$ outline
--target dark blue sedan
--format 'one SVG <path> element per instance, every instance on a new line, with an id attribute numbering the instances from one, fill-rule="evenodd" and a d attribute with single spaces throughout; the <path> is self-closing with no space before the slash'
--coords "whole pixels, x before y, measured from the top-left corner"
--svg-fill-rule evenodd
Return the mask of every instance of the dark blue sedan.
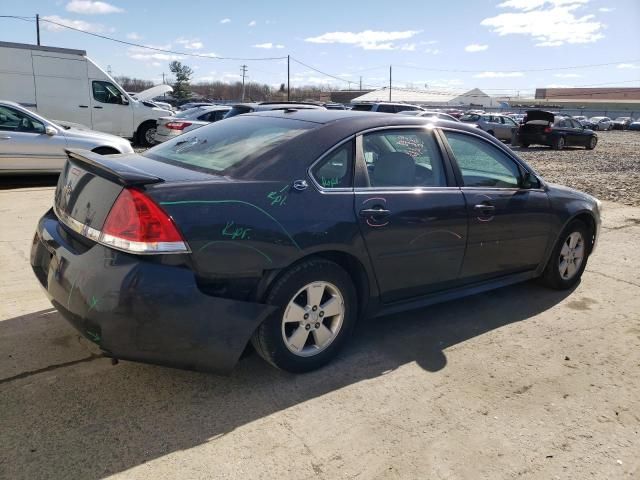
<path id="1" fill-rule="evenodd" d="M 39 221 L 31 253 L 32 268 L 56 308 L 85 336 L 111 357 L 210 371 L 230 371 L 250 342 L 266 361 L 291 372 L 309 371 L 329 362 L 366 319 L 452 299 L 535 278 L 552 288 L 567 289 L 579 282 L 600 230 L 600 201 L 569 188 L 548 184 L 509 149 L 488 134 L 460 123 L 406 116 L 343 111 L 297 111 L 293 109 L 249 114 L 218 122 L 183 135 L 141 154 L 102 156 L 88 151 L 72 150 L 58 184 L 53 207 Z"/>

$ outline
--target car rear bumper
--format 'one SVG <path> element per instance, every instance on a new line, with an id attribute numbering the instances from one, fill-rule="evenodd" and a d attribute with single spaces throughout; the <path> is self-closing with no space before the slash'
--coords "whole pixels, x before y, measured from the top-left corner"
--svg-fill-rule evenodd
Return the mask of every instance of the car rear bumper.
<path id="1" fill-rule="evenodd" d="M 33 270 L 55 308 L 84 336 L 95 343 L 109 356 L 121 359 L 185 368 L 223 373 L 229 372 L 238 360 L 255 329 L 276 307 L 268 305 L 213 297 L 199 291 L 193 272 L 186 268 L 158 263 L 154 257 L 142 257 L 119 252 L 99 244 L 87 248 L 72 238 L 51 210 L 40 219 L 31 250 L 31 263 Z"/>
<path id="2" fill-rule="evenodd" d="M 551 146 L 552 142 L 552 137 L 551 135 L 531 133 L 526 133 L 518 132 L 518 139 L 519 143 L 523 144 L 527 144 L 546 145 Z"/>
<path id="3" fill-rule="evenodd" d="M 162 129 L 165 131 L 161 131 L 157 130 L 154 136 L 154 140 L 159 143 L 161 143 L 174 138 L 178 136 L 184 132 L 181 131 Z"/>

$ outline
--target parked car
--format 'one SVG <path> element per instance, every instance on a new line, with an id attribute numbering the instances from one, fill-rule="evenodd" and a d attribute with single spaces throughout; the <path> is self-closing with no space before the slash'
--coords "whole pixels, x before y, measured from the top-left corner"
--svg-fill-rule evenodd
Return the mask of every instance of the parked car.
<path id="1" fill-rule="evenodd" d="M 346 110 L 345 106 L 343 104 L 339 103 L 325 103 L 324 106 L 326 109 L 331 110 Z"/>
<path id="2" fill-rule="evenodd" d="M 405 111 L 399 112 L 400 114 L 421 117 L 428 117 L 431 119 L 450 120 L 448 121 L 460 122 L 457 118 L 445 113 L 437 111 L 429 111 L 414 110 L 410 111 Z"/>
<path id="3" fill-rule="evenodd" d="M 524 120 L 525 114 L 516 113 L 512 113 L 514 114 L 507 115 L 511 118 L 517 123 L 520 124 Z"/>
<path id="4" fill-rule="evenodd" d="M 628 129 L 631 130 L 640 130 L 640 119 L 638 119 L 636 120 L 631 122 Z"/>
<path id="5" fill-rule="evenodd" d="M 464 111 L 457 109 L 445 109 L 444 112 L 452 116 L 457 119 L 459 119 L 464 113 Z"/>
<path id="6" fill-rule="evenodd" d="M 65 128 L 13 102 L 0 100 L 0 174 L 49 173 L 56 173 L 60 172 L 67 158 L 65 148 L 79 148 L 89 150 L 101 154 L 133 153 L 130 142 L 120 137 L 90 130 L 73 128 Z"/>
<path id="7" fill-rule="evenodd" d="M 459 118 L 461 122 L 473 124 L 482 130 L 499 139 L 505 141 L 510 142 L 515 132 L 517 131 L 518 125 L 514 120 L 507 116 L 496 114 L 484 114 L 468 113 Z"/>
<path id="8" fill-rule="evenodd" d="M 532 144 L 547 145 L 557 150 L 561 150 L 565 147 L 570 146 L 583 146 L 589 150 L 595 149 L 598 140 L 597 135 L 593 130 L 585 128 L 577 121 L 569 117 L 554 116 L 554 114 L 550 112 L 539 110 L 529 110 L 524 122 L 519 128 L 517 136 L 518 142 L 521 146 L 526 148 Z"/>
<path id="9" fill-rule="evenodd" d="M 85 51 L 27 44 L 0 42 L 0 98 L 10 99 L 55 122 L 66 122 L 82 125 L 89 129 L 112 134 L 136 141 L 143 145 L 150 145 L 153 141 L 157 119 L 172 113 L 144 101 L 173 90 L 169 85 L 159 85 L 138 93 L 135 98 L 130 97 L 116 81 L 87 56 Z"/>
<path id="10" fill-rule="evenodd" d="M 632 121 L 631 117 L 618 117 L 612 121 L 612 127 L 613 129 L 624 130 L 628 129 Z"/>
<path id="11" fill-rule="evenodd" d="M 178 109 L 180 111 L 184 111 L 192 109 L 192 108 L 209 106 L 213 106 L 216 104 L 209 102 L 188 102 L 179 106 Z"/>
<path id="12" fill-rule="evenodd" d="M 158 120 L 155 138 L 156 143 L 160 143 L 192 130 L 194 130 L 210 123 L 222 120 L 227 113 L 231 110 L 231 106 L 201 106 L 180 112 L 175 115 L 168 117 L 163 117 Z"/>
<path id="13" fill-rule="evenodd" d="M 574 116 L 570 117 L 572 118 L 580 123 L 581 125 L 586 126 L 590 125 L 588 117 L 580 115 L 578 116 Z"/>
<path id="14" fill-rule="evenodd" d="M 71 150 L 51 208 L 40 220 L 32 246 L 31 266 L 57 310 L 110 357 L 205 370 L 229 371 L 251 341 L 258 354 L 277 367 L 294 372 L 306 372 L 328 363 L 354 334 L 366 329 L 370 318 L 453 299 L 534 278 L 555 289 L 571 289 L 580 279 L 600 231 L 600 201 L 584 193 L 547 183 L 515 153 L 494 138 L 468 124 L 437 121 L 427 130 L 425 118 L 344 111 L 289 110 L 242 115 L 206 126 L 152 148 L 141 155 L 122 155 L 117 161 L 88 151 Z"/>
<path id="15" fill-rule="evenodd" d="M 285 110 L 307 110 L 311 109 L 320 110 L 327 110 L 324 106 L 319 105 L 315 103 L 305 102 L 261 102 L 257 103 L 246 103 L 236 104 L 232 106 L 230 111 L 226 114 L 225 118 L 231 118 L 238 115 L 249 113 L 262 111 Z"/>
<path id="16" fill-rule="evenodd" d="M 364 111 L 384 113 L 396 113 L 409 111 L 424 110 L 421 106 L 400 103 L 384 102 L 363 102 L 363 103 L 354 103 L 352 110 L 357 111 Z"/>
<path id="17" fill-rule="evenodd" d="M 613 125 L 612 120 L 608 117 L 593 117 L 589 119 L 589 125 L 588 123 L 589 128 L 595 131 L 601 130 L 602 131 L 607 131 L 612 129 Z"/>

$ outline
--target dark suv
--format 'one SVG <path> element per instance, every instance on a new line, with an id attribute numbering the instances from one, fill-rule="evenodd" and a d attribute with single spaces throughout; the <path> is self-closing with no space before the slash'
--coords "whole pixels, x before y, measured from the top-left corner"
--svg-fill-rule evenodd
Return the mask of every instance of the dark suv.
<path id="1" fill-rule="evenodd" d="M 360 103 L 354 104 L 352 110 L 357 111 L 364 111 L 384 113 L 396 113 L 410 111 L 421 110 L 425 110 L 421 107 L 416 105 L 405 104 L 401 103 L 383 102 L 377 103 Z"/>
<path id="2" fill-rule="evenodd" d="M 592 130 L 585 127 L 578 121 L 569 117 L 557 116 L 550 112 L 539 110 L 529 110 L 518 130 L 517 137 L 518 143 L 525 148 L 532 144 L 547 145 L 557 150 L 561 150 L 567 146 L 583 146 L 588 150 L 594 149 L 598 141 L 597 134 Z"/>
<path id="3" fill-rule="evenodd" d="M 295 110 L 310 109 L 327 110 L 324 106 L 308 102 L 260 102 L 258 103 L 242 103 L 233 105 L 230 111 L 225 116 L 225 118 L 230 118 L 237 115 L 261 111 L 278 110 Z"/>

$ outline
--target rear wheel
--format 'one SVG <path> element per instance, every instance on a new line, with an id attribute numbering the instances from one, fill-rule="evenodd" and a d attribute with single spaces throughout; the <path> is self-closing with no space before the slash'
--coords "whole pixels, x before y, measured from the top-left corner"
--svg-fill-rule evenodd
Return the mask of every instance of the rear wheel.
<path id="1" fill-rule="evenodd" d="M 597 143 L 597 138 L 595 137 L 590 137 L 590 138 L 586 146 L 587 151 L 588 150 L 592 150 L 596 147 Z"/>
<path id="2" fill-rule="evenodd" d="M 276 281 L 265 302 L 281 307 L 260 325 L 254 334 L 251 341 L 259 355 L 276 367 L 294 373 L 303 373 L 319 368 L 332 360 L 348 339 L 355 324 L 357 313 L 357 298 L 353 284 L 348 274 L 336 263 L 322 259 L 311 259 L 294 266 Z"/>
<path id="3" fill-rule="evenodd" d="M 552 148 L 555 150 L 563 150 L 565 146 L 565 141 L 564 137 L 559 137 L 555 139 L 552 144 Z"/>
<path id="4" fill-rule="evenodd" d="M 550 288 L 557 289 L 567 289 L 573 287 L 579 280 L 586 267 L 587 260 L 591 249 L 591 236 L 588 228 L 581 220 L 573 220 L 563 232 L 557 245 L 556 245 L 540 280 L 542 284 Z"/>

